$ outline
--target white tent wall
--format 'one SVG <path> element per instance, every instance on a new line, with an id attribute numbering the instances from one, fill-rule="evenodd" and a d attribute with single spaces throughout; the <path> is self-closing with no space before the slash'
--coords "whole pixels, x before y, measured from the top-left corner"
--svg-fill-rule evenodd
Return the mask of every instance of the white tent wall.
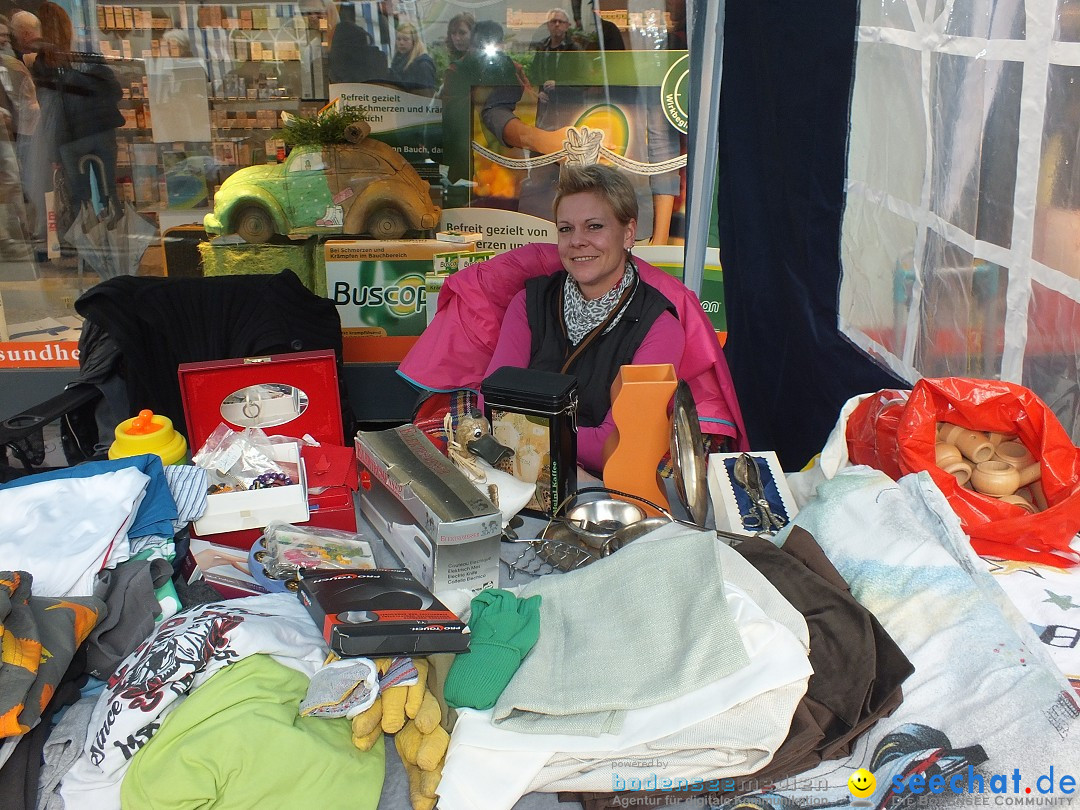
<path id="1" fill-rule="evenodd" d="M 1003 379 L 1029 386 L 1052 406 L 1075 440 L 1080 439 L 1080 23 L 1080 0 L 896 0 L 867 0 L 860 5 L 851 111 L 838 328 L 894 373 L 913 383 L 921 376 L 959 375 Z"/>

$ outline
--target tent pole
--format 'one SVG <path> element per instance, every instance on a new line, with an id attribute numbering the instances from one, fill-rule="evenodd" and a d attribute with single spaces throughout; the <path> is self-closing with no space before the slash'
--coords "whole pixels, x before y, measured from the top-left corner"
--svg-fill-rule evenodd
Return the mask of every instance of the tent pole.
<path id="1" fill-rule="evenodd" d="M 689 125 L 686 235 L 683 282 L 700 296 L 702 286 L 711 212 L 716 196 L 718 157 L 718 137 L 717 120 L 722 72 L 723 37 L 725 13 L 725 0 L 687 0 L 689 43 L 691 115 Z"/>

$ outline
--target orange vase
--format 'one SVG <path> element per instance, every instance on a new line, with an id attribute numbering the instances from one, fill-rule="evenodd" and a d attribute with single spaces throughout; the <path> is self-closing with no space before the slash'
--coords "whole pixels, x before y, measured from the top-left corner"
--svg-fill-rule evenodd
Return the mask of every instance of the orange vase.
<path id="1" fill-rule="evenodd" d="M 669 504 L 657 469 L 661 460 L 670 448 L 672 425 L 668 407 L 678 383 L 673 364 L 623 365 L 611 388 L 612 413 L 615 429 L 605 444 L 603 480 L 606 487 L 639 496 L 667 508 Z M 641 505 L 649 515 L 657 516 L 660 512 Z"/>

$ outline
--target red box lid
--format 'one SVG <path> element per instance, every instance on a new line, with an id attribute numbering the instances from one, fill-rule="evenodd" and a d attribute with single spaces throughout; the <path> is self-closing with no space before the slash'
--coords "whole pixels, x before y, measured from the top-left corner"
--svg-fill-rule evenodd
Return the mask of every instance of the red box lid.
<path id="1" fill-rule="evenodd" d="M 195 453 L 201 448 L 213 430 L 223 421 L 236 431 L 248 427 L 260 427 L 269 435 L 283 435 L 301 438 L 307 433 L 320 442 L 344 445 L 341 403 L 335 354 L 331 349 L 255 357 L 179 364 L 178 374 L 191 451 Z"/>

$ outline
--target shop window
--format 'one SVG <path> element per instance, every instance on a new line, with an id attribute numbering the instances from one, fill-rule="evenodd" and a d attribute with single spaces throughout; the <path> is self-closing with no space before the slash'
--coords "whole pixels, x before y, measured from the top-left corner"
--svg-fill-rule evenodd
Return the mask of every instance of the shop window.
<path id="1" fill-rule="evenodd" d="M 559 160 L 613 162 L 631 175 L 639 197 L 639 255 L 679 274 L 683 259 L 688 114 L 685 3 L 681 0 L 570 0 L 552 22 L 552 0 L 492 4 L 466 11 L 453 5 L 394 0 L 193 3 L 185 1 L 64 3 L 71 41 L 57 44 L 75 66 L 101 75 L 82 95 L 37 75 L 41 123 L 0 137 L 0 178 L 6 202 L 0 206 L 0 345 L 22 344 L 21 351 L 0 353 L 0 367 L 26 367 L 27 350 L 45 365 L 74 365 L 81 324 L 73 303 L 88 288 L 115 275 L 193 275 L 206 269 L 191 260 L 197 250 L 170 250 L 176 244 L 201 245 L 203 219 L 214 211 L 221 185 L 242 168 L 284 163 L 290 150 L 280 135 L 284 117 L 314 118 L 329 107 L 362 109 L 373 139 L 382 140 L 413 165 L 444 214 L 439 227 L 483 232 L 481 247 L 499 252 L 524 243 L 556 240 L 550 212 L 552 178 Z M 333 227 L 343 190 L 313 189 L 311 233 Z M 714 249 L 702 296 L 707 311 L 723 326 L 722 287 Z M 342 150 L 337 168 L 375 176 L 388 170 L 365 150 Z M 288 173 L 325 171 L 320 153 L 309 151 Z M 72 122 L 104 121 L 98 131 L 72 134 Z M 3 104 L 16 107 L 15 84 L 5 78 Z M 73 112 L 73 97 L 94 102 L 92 115 Z M 9 61 L 3 77 L 22 70 Z"/>

